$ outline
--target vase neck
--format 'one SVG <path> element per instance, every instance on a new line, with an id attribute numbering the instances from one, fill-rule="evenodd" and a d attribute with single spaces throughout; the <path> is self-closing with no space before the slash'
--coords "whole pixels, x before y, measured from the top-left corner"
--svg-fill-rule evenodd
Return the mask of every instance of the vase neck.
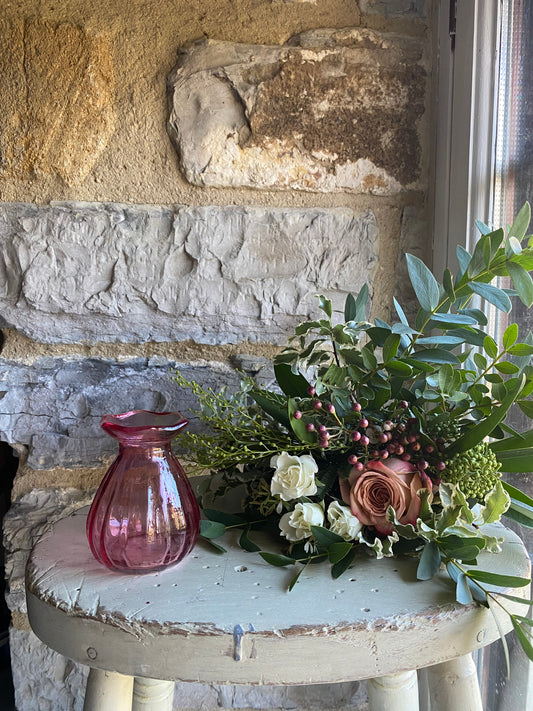
<path id="1" fill-rule="evenodd" d="M 157 446 L 170 445 L 170 441 L 175 437 L 178 432 L 188 424 L 188 420 L 177 412 L 158 413 L 146 411 L 133 411 L 119 415 L 105 415 L 101 421 L 101 427 L 110 435 L 128 446 Z"/>

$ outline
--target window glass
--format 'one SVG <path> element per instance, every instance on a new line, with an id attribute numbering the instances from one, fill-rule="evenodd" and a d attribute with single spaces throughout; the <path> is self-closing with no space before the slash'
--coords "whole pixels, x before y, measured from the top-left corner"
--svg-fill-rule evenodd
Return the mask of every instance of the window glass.
<path id="1" fill-rule="evenodd" d="M 497 88 L 497 115 L 494 140 L 494 171 L 491 201 L 491 223 L 495 226 L 509 225 L 526 200 L 533 203 L 533 3 L 526 0 L 504 0 L 501 5 L 499 82 Z M 520 711 L 533 708 L 533 667 L 510 635 L 509 642 L 511 653 L 511 679 L 506 680 L 506 666 L 500 643 L 496 643 L 482 653 L 481 678 L 486 711 Z M 521 339 L 533 328 L 533 311 L 515 300 L 510 320 L 517 322 Z M 506 475 L 506 479 L 533 497 L 533 474 Z M 531 422 L 516 406 L 507 423 L 520 432 L 533 428 Z M 506 519 L 506 525 L 517 530 L 532 555 L 533 551 L 533 529 L 508 524 Z M 495 334 L 501 334 L 507 325 L 507 319 L 498 312 L 498 317 L 493 314 Z"/>

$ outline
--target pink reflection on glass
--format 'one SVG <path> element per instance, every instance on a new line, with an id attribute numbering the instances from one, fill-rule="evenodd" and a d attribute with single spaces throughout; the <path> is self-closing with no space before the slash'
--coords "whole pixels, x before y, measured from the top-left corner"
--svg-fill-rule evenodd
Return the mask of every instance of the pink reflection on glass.
<path id="1" fill-rule="evenodd" d="M 183 469 L 171 450 L 171 441 L 179 430 L 189 423 L 180 413 L 158 413 L 140 410 L 117 415 L 107 415 L 102 418 L 101 427 L 119 442 L 119 454 L 106 473 L 98 489 L 88 514 L 86 531 L 91 550 L 96 559 L 111 569 L 133 573 L 151 572 L 180 561 L 191 551 L 198 537 L 200 515 L 195 497 Z"/>

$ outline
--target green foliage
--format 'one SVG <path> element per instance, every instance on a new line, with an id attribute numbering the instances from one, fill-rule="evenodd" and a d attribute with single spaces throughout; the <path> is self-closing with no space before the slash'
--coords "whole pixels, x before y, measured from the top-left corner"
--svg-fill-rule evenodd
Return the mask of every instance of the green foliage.
<path id="1" fill-rule="evenodd" d="M 533 333 L 520 334 L 517 324 L 511 322 L 496 340 L 484 311 L 477 307 L 480 299 L 507 315 L 518 298 L 529 308 L 533 303 L 533 240 L 525 237 L 530 219 L 530 206 L 525 204 L 506 234 L 477 222 L 481 235 L 472 253 L 457 247 L 458 273 L 445 269 L 440 282 L 419 258 L 406 255 L 408 273 L 418 305 L 412 319 L 394 298 L 393 304 L 398 320 L 391 324 L 378 318 L 369 321 L 370 290 L 366 284 L 356 295 L 348 294 L 340 315 L 329 298 L 318 295 L 320 317 L 301 323 L 274 361 L 275 384 L 269 389 L 244 376 L 238 392 L 214 392 L 187 380 L 181 372 L 174 376 L 179 386 L 191 388 L 198 400 L 201 420 L 211 430 L 203 434 L 186 433 L 181 437 L 196 471 L 213 470 L 223 475 L 216 493 L 222 494 L 239 485 L 245 488 L 244 510 L 235 516 L 205 509 L 201 528 L 203 538 L 220 549 L 215 541 L 231 528 L 242 529 L 239 545 L 277 567 L 299 565 L 288 589 L 295 587 L 307 565 L 328 560 L 334 579 L 352 566 L 359 545 L 367 546 L 379 558 L 407 552 L 419 554 L 418 577 L 427 581 L 444 568 L 455 583 L 458 602 L 502 605 L 490 586 L 510 588 L 529 582 L 475 569 L 479 552 L 499 550 L 499 540 L 485 532 L 484 525 L 499 521 L 504 514 L 523 524 L 533 526 L 533 499 L 500 478 L 502 473 L 530 472 L 533 460 L 533 430 L 517 434 L 504 421 L 515 404 L 527 417 L 533 418 Z M 350 511 L 341 489 L 352 486 L 353 472 L 369 471 L 393 458 L 408 463 L 420 480 L 420 511 L 408 519 L 390 505 L 384 521 L 353 528 L 359 532 L 344 535 L 347 526 L 330 530 L 326 514 L 332 501 Z M 281 453 L 298 457 L 310 454 L 318 469 L 312 495 L 281 498 L 271 485 L 276 460 Z M 263 550 L 248 536 L 254 525 L 272 525 L 278 535 L 281 515 L 286 529 L 297 504 L 312 504 L 325 524 L 308 526 L 302 539 L 290 537 L 283 554 Z M 525 617 L 511 614 L 512 622 L 524 651 L 533 659 L 530 624 Z M 511 288 L 500 286 L 503 277 Z"/>

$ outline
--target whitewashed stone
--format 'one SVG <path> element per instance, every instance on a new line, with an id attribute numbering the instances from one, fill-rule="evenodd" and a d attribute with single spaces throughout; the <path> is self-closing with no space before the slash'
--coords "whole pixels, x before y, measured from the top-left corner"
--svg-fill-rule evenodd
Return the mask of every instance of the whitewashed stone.
<path id="1" fill-rule="evenodd" d="M 185 176 L 192 183 L 204 186 L 248 186 L 258 188 L 292 189 L 328 192 L 339 190 L 380 195 L 396 194 L 407 188 L 421 188 L 419 123 L 424 112 L 426 77 L 422 62 L 422 43 L 418 40 L 356 27 L 337 30 L 315 30 L 298 35 L 282 46 L 251 45 L 205 40 L 181 49 L 177 65 L 168 80 L 172 106 L 169 124 Z"/>
<path id="2" fill-rule="evenodd" d="M 85 686 L 88 669 L 71 661 L 48 648 L 32 633 L 11 628 L 10 633 L 10 646 L 15 697 L 17 711 L 82 711 Z"/>
<path id="3" fill-rule="evenodd" d="M 224 386 L 237 390 L 242 376 L 228 365 L 213 362 L 179 363 L 162 358 L 156 360 L 139 358 L 119 362 L 112 360 L 93 358 L 40 358 L 29 366 L 0 358 L 0 390 L 2 394 L 0 414 L 0 440 L 27 447 L 27 464 L 34 469 L 47 469 L 55 467 L 85 467 L 98 465 L 117 452 L 117 442 L 102 431 L 100 421 L 104 414 L 124 412 L 134 409 L 144 409 L 154 411 L 181 411 L 186 417 L 190 417 L 189 431 L 197 431 L 199 427 L 198 419 L 190 409 L 197 410 L 197 401 L 189 389 L 180 388 L 172 379 L 173 370 L 177 368 L 188 379 L 217 390 Z M 235 362 L 237 367 L 250 368 L 250 374 L 254 375 L 254 368 L 258 367 L 255 359 L 243 356 Z M 258 382 L 267 382 L 272 370 L 264 366 L 264 375 L 258 377 Z"/>
<path id="4" fill-rule="evenodd" d="M 110 204 L 86 204 L 66 203 L 41 206 L 17 203 L 0 203 L 0 313 L 7 323 L 39 342 L 118 341 L 137 342 L 193 339 L 203 343 L 233 343 L 242 340 L 284 343 L 294 326 L 304 318 L 317 314 L 315 293 L 324 292 L 340 308 L 347 292 L 357 292 L 366 281 L 371 281 L 377 264 L 378 232 L 373 213 L 356 213 L 349 209 L 289 209 L 258 207 L 145 207 Z"/>
<path id="5" fill-rule="evenodd" d="M 368 707 L 364 684 L 313 685 L 304 687 L 241 687 L 186 683 L 176 683 L 173 706 L 174 711 L 216 711 L 222 708 L 259 709 L 274 711 L 320 708 L 324 711 L 367 711 Z M 46 647 L 33 633 L 11 628 L 10 641 L 17 711 L 82 711 L 88 668 L 68 659 Z M 244 707 L 241 702 L 246 701 L 248 705 Z"/>
<path id="6" fill-rule="evenodd" d="M 10 609 L 14 611 L 26 612 L 26 604 L 24 578 L 27 559 L 33 545 L 46 529 L 57 520 L 90 503 L 94 492 L 84 492 L 71 488 L 66 489 L 44 489 L 34 490 L 23 497 L 10 508 L 4 518 L 3 527 L 3 545 L 6 552 L 5 570 L 7 582 L 6 600 Z"/>
<path id="7" fill-rule="evenodd" d="M 315 684 L 311 685 L 287 687 L 267 687 L 261 688 L 246 686 L 231 686 L 221 687 L 222 704 L 223 708 L 243 708 L 262 709 L 275 707 L 279 709 L 324 709 L 353 710 L 366 708 L 366 693 L 364 689 L 365 685 L 358 682 L 345 682 L 325 686 Z"/>

